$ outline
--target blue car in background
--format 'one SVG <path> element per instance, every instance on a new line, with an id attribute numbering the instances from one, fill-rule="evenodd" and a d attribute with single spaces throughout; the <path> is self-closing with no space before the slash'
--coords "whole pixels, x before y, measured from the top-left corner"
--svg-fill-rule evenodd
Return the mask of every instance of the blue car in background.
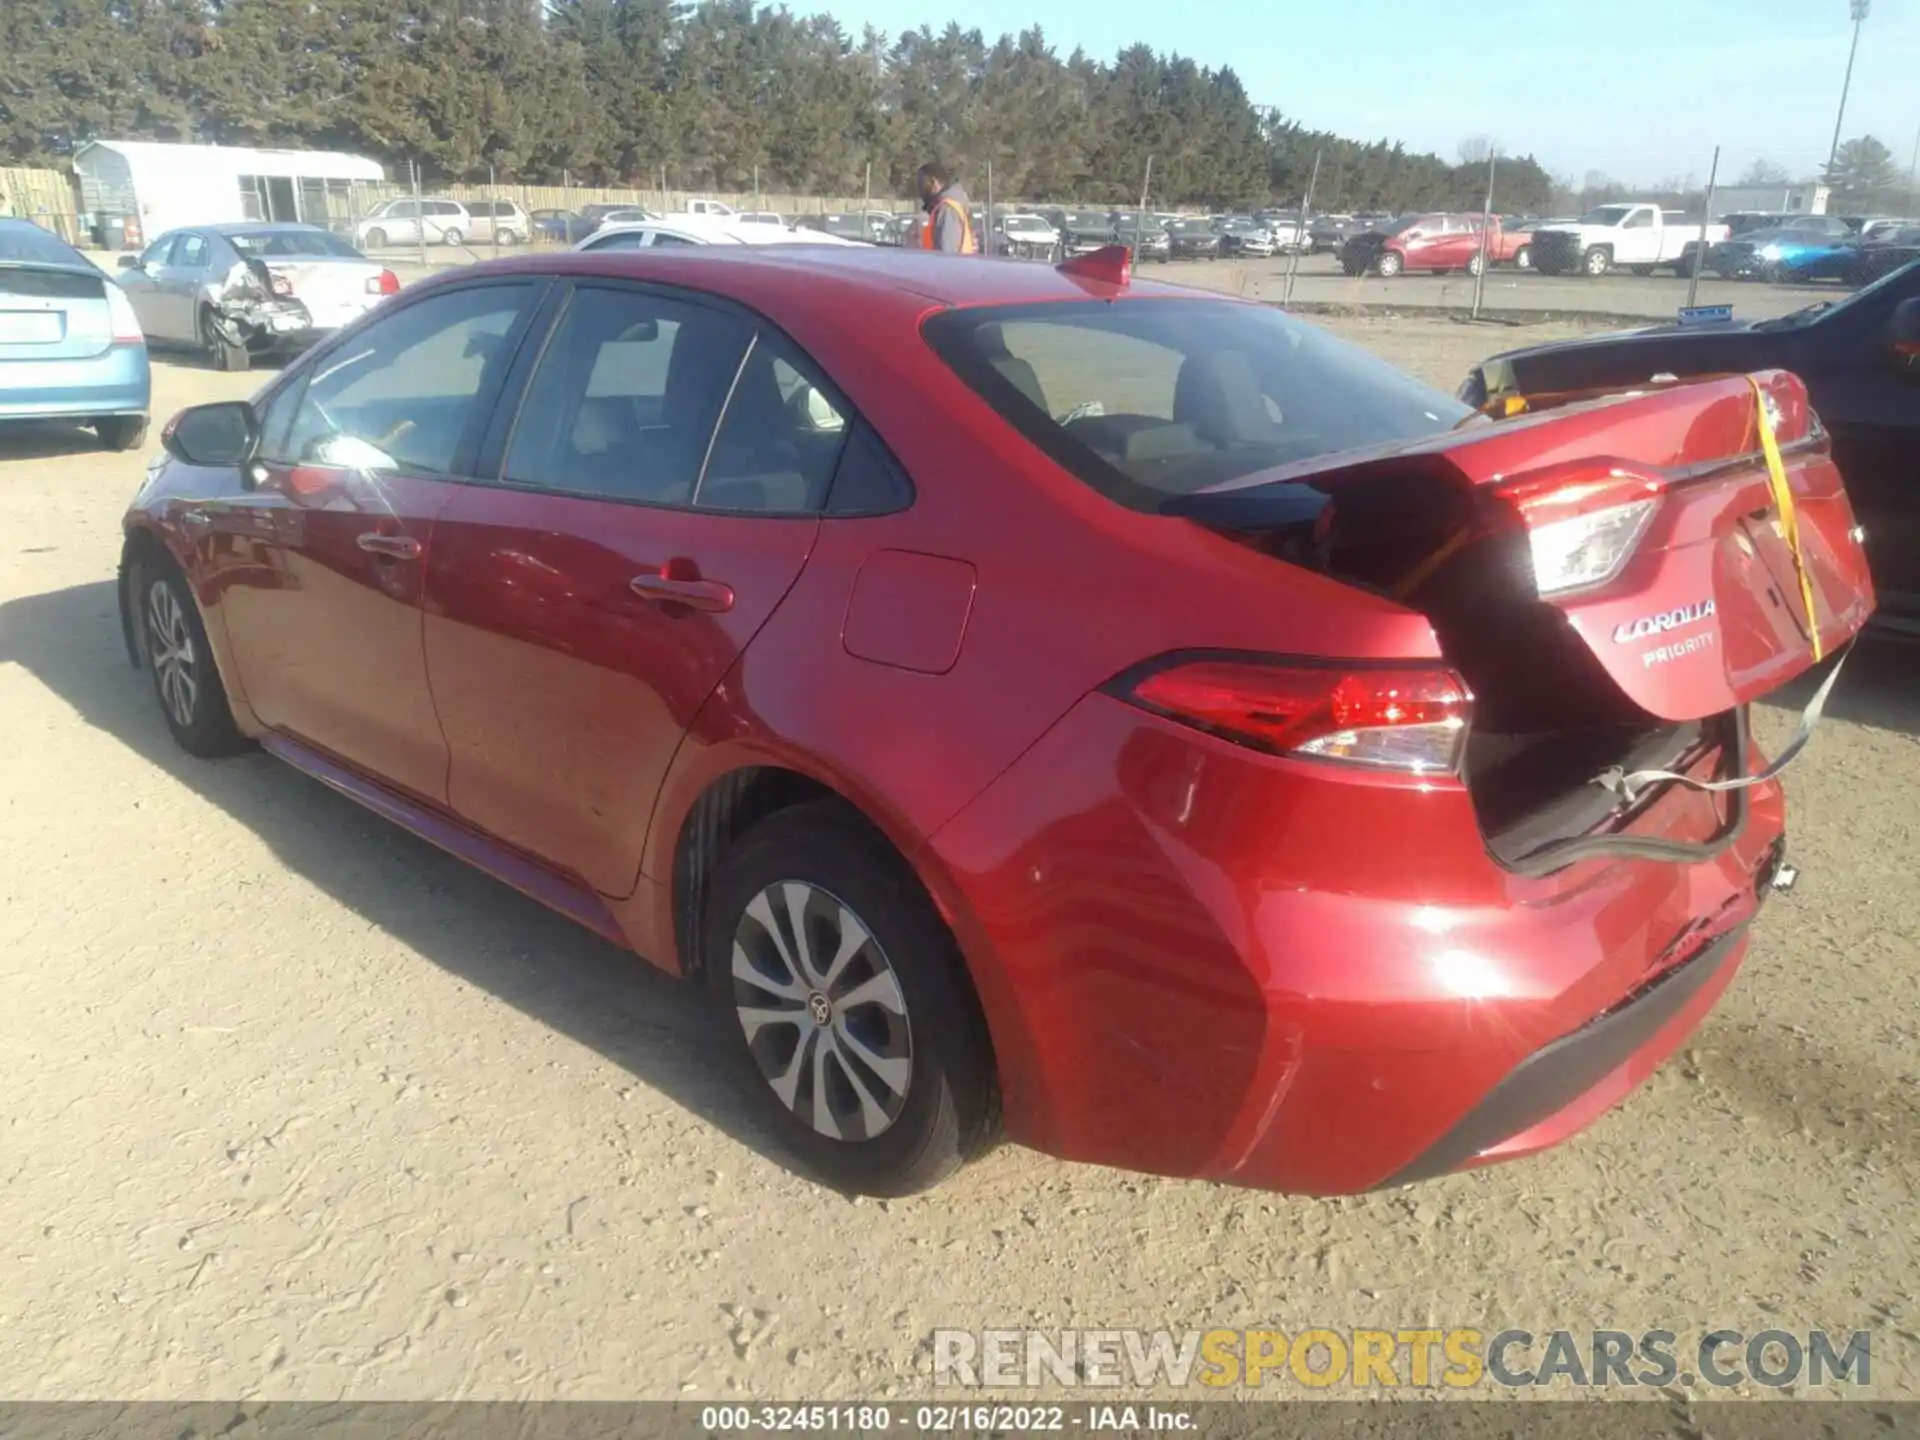
<path id="1" fill-rule="evenodd" d="M 1858 258 L 1858 242 L 1839 238 L 1821 231 L 1786 227 L 1751 232 L 1712 247 L 1705 269 L 1727 278 L 1760 279 L 1776 283 L 1827 279 L 1844 280 Z"/>
<path id="2" fill-rule="evenodd" d="M 63 419 L 92 427 L 104 447 L 123 451 L 142 445 L 147 431 L 151 394 L 150 366 L 143 331 L 125 294 L 103 272 L 58 237 L 26 220 L 0 218 L 0 421 Z"/>

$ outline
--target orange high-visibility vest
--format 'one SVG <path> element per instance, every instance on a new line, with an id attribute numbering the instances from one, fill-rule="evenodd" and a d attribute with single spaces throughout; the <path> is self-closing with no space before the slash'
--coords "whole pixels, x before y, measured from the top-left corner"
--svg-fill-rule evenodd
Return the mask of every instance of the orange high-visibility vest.
<path id="1" fill-rule="evenodd" d="M 959 254 L 977 254 L 977 245 L 967 209 L 956 200 L 944 196 L 937 202 L 935 210 L 928 214 L 922 229 L 922 249 L 933 250 L 938 248 L 935 232 L 935 223 L 939 206 L 950 206 L 958 216 L 962 227 L 962 239 Z"/>

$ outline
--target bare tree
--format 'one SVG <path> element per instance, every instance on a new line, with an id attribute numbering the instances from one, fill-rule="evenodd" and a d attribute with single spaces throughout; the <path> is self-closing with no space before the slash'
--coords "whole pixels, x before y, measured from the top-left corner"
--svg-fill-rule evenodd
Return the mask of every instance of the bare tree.
<path id="1" fill-rule="evenodd" d="M 1484 134 L 1475 134 L 1464 137 L 1458 144 L 1457 153 L 1462 164 L 1478 164 L 1483 163 L 1498 150 L 1493 138 Z"/>
<path id="2" fill-rule="evenodd" d="M 1737 185 L 1744 187 L 1783 186 L 1790 183 L 1791 177 L 1789 172 L 1777 163 L 1763 157 L 1756 159 L 1741 172 Z"/>

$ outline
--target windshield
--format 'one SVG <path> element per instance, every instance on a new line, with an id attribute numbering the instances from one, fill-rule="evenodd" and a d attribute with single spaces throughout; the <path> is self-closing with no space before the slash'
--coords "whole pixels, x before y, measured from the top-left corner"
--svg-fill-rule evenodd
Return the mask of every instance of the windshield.
<path id="1" fill-rule="evenodd" d="M 325 231 L 290 228 L 228 235 L 229 242 L 244 256 L 266 258 L 319 257 L 354 259 L 364 258 L 361 253 L 345 240 Z"/>
<path id="2" fill-rule="evenodd" d="M 1473 414 L 1473 410 L 1314 327 L 1269 308 L 1206 300 L 1140 299 L 955 309 L 930 318 L 924 331 L 935 352 L 1002 417 L 1082 481 L 1118 503 L 1150 512 L 1179 496 L 1322 455 L 1445 431 Z"/>
<path id="3" fill-rule="evenodd" d="M 1618 226 L 1633 212 L 1634 206 L 1601 206 L 1579 216 L 1579 224 L 1600 227 Z"/>
<path id="4" fill-rule="evenodd" d="M 1401 234 L 1430 220 L 1432 217 L 1420 215 L 1408 215 L 1382 224 L 1376 227 L 1379 232 L 1390 236 Z"/>
<path id="5" fill-rule="evenodd" d="M 1168 228 L 1175 233 L 1185 235 L 1211 235 L 1212 226 L 1205 219 L 1181 219 L 1171 223 Z"/>

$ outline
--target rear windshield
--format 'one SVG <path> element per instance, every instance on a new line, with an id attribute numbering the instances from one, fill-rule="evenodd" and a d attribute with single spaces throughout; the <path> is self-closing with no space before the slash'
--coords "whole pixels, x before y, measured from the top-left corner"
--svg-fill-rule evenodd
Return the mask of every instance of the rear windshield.
<path id="1" fill-rule="evenodd" d="M 360 252 L 344 239 L 327 232 L 315 230 L 287 229 L 227 235 L 230 244 L 244 256 L 269 258 L 324 257 L 356 259 L 361 257 Z"/>
<path id="2" fill-rule="evenodd" d="M 935 352 L 1000 415 L 1078 478 L 1119 503 L 1152 513 L 1173 497 L 1335 452 L 1442 432 L 1471 415 L 1472 409 L 1313 327 L 1265 307 L 1217 301 L 1145 298 L 1117 303 L 1086 301 L 949 310 L 928 320 L 924 331 Z"/>
<path id="3" fill-rule="evenodd" d="M 0 263 L 8 263 L 92 268 L 87 260 L 55 235 L 30 222 L 0 220 Z"/>

